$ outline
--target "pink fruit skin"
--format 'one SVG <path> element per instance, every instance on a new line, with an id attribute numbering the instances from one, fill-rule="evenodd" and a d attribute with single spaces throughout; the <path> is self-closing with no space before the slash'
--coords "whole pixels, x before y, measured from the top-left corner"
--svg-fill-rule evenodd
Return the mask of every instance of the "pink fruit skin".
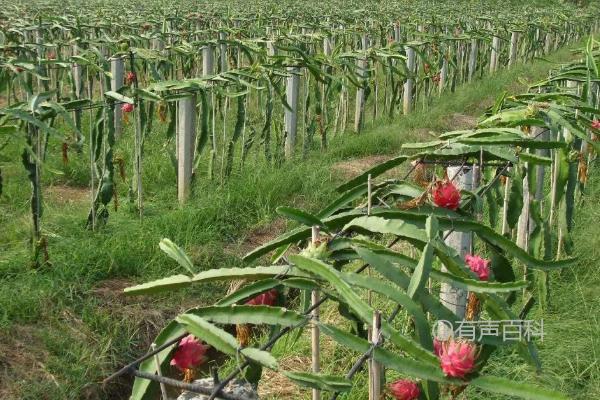
<path id="1" fill-rule="evenodd" d="M 471 270 L 478 276 L 480 280 L 485 281 L 489 280 L 490 269 L 489 267 L 490 261 L 482 258 L 478 256 L 474 255 L 467 254 L 465 257 L 465 261 Z"/>
<path id="2" fill-rule="evenodd" d="M 440 207 L 452 210 L 456 210 L 459 206 L 461 198 L 460 192 L 452 182 L 448 181 L 444 181 L 442 182 L 438 182 L 434 187 L 432 193 L 433 200 L 436 205 Z"/>
<path id="3" fill-rule="evenodd" d="M 442 342 L 439 340 L 434 338 L 433 341 L 434 352 L 437 357 L 440 357 L 442 352 L 443 342 Z"/>
<path id="4" fill-rule="evenodd" d="M 126 76 L 125 80 L 127 84 L 131 84 L 135 81 L 136 77 L 136 74 L 133 72 L 128 72 Z"/>
<path id="5" fill-rule="evenodd" d="M 263 305 L 272 306 L 276 304 L 278 293 L 276 289 L 272 289 L 264 293 L 260 294 L 246 302 L 246 305 Z"/>
<path id="6" fill-rule="evenodd" d="M 121 110 L 126 113 L 129 113 L 133 111 L 134 107 L 134 105 L 132 104 L 126 103 L 122 105 Z"/>
<path id="7" fill-rule="evenodd" d="M 594 129 L 600 129 L 600 120 L 593 120 L 591 126 Z"/>
<path id="8" fill-rule="evenodd" d="M 175 353 L 169 364 L 182 371 L 196 367 L 205 361 L 205 355 L 208 349 L 208 347 L 204 345 L 192 335 L 188 335 L 181 340 Z"/>
<path id="9" fill-rule="evenodd" d="M 474 369 L 477 356 L 477 346 L 471 343 L 464 341 L 456 341 L 451 339 L 443 345 L 440 360 L 441 368 L 446 376 L 458 378 L 463 378 Z"/>
<path id="10" fill-rule="evenodd" d="M 397 380 L 389 385 L 389 390 L 393 397 L 397 400 L 413 400 L 417 399 L 420 395 L 421 391 L 417 383 L 409 380 Z"/>

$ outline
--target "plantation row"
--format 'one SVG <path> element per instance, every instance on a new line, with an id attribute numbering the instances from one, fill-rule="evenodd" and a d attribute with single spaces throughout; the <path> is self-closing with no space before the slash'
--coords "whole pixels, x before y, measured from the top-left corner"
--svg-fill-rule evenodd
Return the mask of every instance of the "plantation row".
<path id="1" fill-rule="evenodd" d="M 179 201 L 187 201 L 194 182 L 204 177 L 223 182 L 233 173 L 243 173 L 244 163 L 250 156 L 277 165 L 294 155 L 301 143 L 303 155 L 315 147 L 326 148 L 329 137 L 347 131 L 350 124 L 357 133 L 366 123 L 408 112 L 415 107 L 426 107 L 430 98 L 506 66 L 540 57 L 597 29 L 594 11 L 561 5 L 541 9 L 487 2 L 474 6 L 466 1 L 429 7 L 427 3 L 373 3 L 365 8 L 363 16 L 353 12 L 358 3 L 335 2 L 327 6 L 306 2 L 261 3 L 207 4 L 202 14 L 195 11 L 197 4 L 184 2 L 172 11 L 159 2 L 138 4 L 61 2 L 7 8 L 2 12 L 1 43 L 3 52 L 0 85 L 6 106 L 0 110 L 3 134 L 24 145 L 23 161 L 33 185 L 32 205 L 34 254 L 45 244 L 40 232 L 42 208 L 41 181 L 44 161 L 53 156 L 69 160 L 69 154 L 89 158 L 91 201 L 88 225 L 92 229 L 107 222 L 110 202 L 114 201 L 116 163 L 122 175 L 128 174 L 123 157 L 115 158 L 115 148 L 121 143 L 131 143 L 129 195 L 142 217 L 144 208 L 144 140 L 160 131 L 177 173 Z"/>
<path id="2" fill-rule="evenodd" d="M 491 357 L 507 356 L 506 347 L 511 346 L 531 368 L 541 369 L 535 342 L 522 338 L 516 342 L 482 334 L 478 327 L 472 339 L 453 337 L 446 328 L 433 335 L 435 321 L 525 321 L 535 302 L 545 307 L 548 295 L 548 274 L 575 263 L 570 254 L 576 200 L 584 195 L 589 165 L 597 157 L 600 108 L 599 43 L 591 39 L 581 53 L 581 60 L 552 71 L 548 79 L 535 85 L 525 95 L 501 96 L 479 121 L 476 129 L 446 132 L 435 141 L 404 145 L 406 153 L 380 164 L 338 187 L 340 197 L 316 213 L 281 206 L 277 212 L 300 225 L 245 255 L 248 266 L 241 268 L 216 268 L 199 272 L 180 248 L 165 238 L 159 246 L 188 272 L 125 289 L 131 295 L 150 294 L 218 281 L 244 280 L 245 284 L 211 306 L 194 308 L 178 316 L 155 339 L 158 348 L 119 372 L 137 375 L 131 399 L 151 399 L 158 387 L 156 381 L 210 396 L 230 399 L 255 398 L 222 392 L 241 373 L 250 383 L 259 384 L 262 368 L 275 369 L 299 385 L 313 389 L 313 400 L 353 390 L 352 380 L 366 361 L 369 366 L 369 399 L 379 399 L 387 376 L 401 376 L 387 388 L 392 397 L 403 400 L 453 398 L 466 390 L 477 398 L 497 394 L 534 400 L 567 399 L 565 394 L 483 372 Z M 312 372 L 281 369 L 273 351 L 279 339 L 300 340 L 297 330 L 311 330 Z M 208 346 L 233 358 L 228 375 L 217 383 L 210 378 L 193 382 L 194 370 L 204 363 Z M 319 358 L 320 335 L 325 335 L 340 348 L 361 355 L 352 367 Z M 341 317 L 332 321 L 319 320 L 319 310 L 333 303 Z M 162 376 L 169 362 L 183 372 L 184 382 Z M 402 164 L 406 166 L 402 178 L 377 179 Z M 261 345 L 260 325 L 273 326 L 267 341 Z M 260 259 L 268 266 L 249 265 Z M 235 336 L 229 326 L 236 325 Z"/>

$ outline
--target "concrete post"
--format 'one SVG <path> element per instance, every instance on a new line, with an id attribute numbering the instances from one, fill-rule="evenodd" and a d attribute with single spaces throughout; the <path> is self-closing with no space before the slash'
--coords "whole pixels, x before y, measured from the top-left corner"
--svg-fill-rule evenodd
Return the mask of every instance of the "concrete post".
<path id="1" fill-rule="evenodd" d="M 458 288 L 448 283 L 441 283 L 440 301 L 444 306 L 457 315 L 460 320 L 464 318 L 466 310 L 466 305 L 468 292 Z M 454 184 L 460 189 L 473 190 L 473 166 L 454 166 L 447 168 L 447 174 L 452 179 Z M 457 251 L 462 259 L 471 251 L 472 243 L 472 233 L 455 231 L 449 234 L 445 239 L 445 243 Z M 443 327 L 440 333 L 440 339 L 444 339 L 452 333 Z M 447 272 L 446 267 L 442 265 L 442 271 Z"/>
<path id="2" fill-rule="evenodd" d="M 177 150 L 178 178 L 178 199 L 181 204 L 185 203 L 189 198 L 191 191 L 191 184 L 194 154 L 194 149 L 196 133 L 196 112 L 195 108 L 196 100 L 196 95 L 189 96 L 178 101 Z"/>
<path id="3" fill-rule="evenodd" d="M 477 66 L 478 43 L 478 41 L 476 38 L 473 38 L 472 40 L 471 38 L 471 43 L 469 56 L 468 73 L 468 80 L 470 83 L 473 79 Z"/>
<path id="4" fill-rule="evenodd" d="M 219 32 L 219 38 L 221 42 L 219 45 L 220 68 L 220 72 L 226 72 L 228 69 L 227 48 L 227 44 L 222 42 L 226 40 L 227 38 L 227 33 L 222 31 L 223 32 Z"/>
<path id="5" fill-rule="evenodd" d="M 509 66 L 513 66 L 517 61 L 518 41 L 519 37 L 519 33 L 515 31 L 514 30 L 511 34 L 510 48 L 509 53 L 509 59 L 508 64 Z"/>
<path id="6" fill-rule="evenodd" d="M 297 130 L 298 104 L 300 75 L 300 68 L 296 66 L 291 66 L 287 67 L 287 71 L 290 75 L 286 81 L 286 101 L 291 109 L 286 108 L 284 117 L 285 123 L 286 140 L 285 141 L 285 158 L 293 156 Z"/>
<path id="7" fill-rule="evenodd" d="M 355 114 L 354 130 L 358 133 L 361 129 L 363 124 L 365 104 L 365 89 L 361 87 L 358 88 L 356 93 Z M 365 82 L 367 75 L 366 71 L 368 67 L 368 63 L 366 53 L 365 56 L 360 58 L 357 62 L 357 74 L 360 78 L 360 82 L 363 83 Z M 363 34 L 361 42 L 362 50 L 366 52 L 368 48 L 368 38 L 366 34 Z"/>
<path id="8" fill-rule="evenodd" d="M 495 73 L 498 67 L 498 63 L 500 47 L 500 38 L 496 36 L 494 36 L 492 40 L 492 44 L 490 60 L 490 74 Z"/>
<path id="9" fill-rule="evenodd" d="M 114 57 L 110 59 L 112 79 L 111 77 L 111 91 L 115 92 L 121 89 L 124 85 L 124 59 L 120 57 Z M 122 127 L 122 112 L 120 104 L 115 104 L 114 109 L 114 114 L 115 136 L 118 137 L 121 135 Z"/>
<path id="10" fill-rule="evenodd" d="M 413 77 L 409 76 L 404 84 L 403 101 L 403 113 L 406 114 L 410 113 L 412 111 L 413 101 L 414 79 Z M 412 75 L 415 71 L 416 63 L 416 54 L 414 49 L 407 46 L 406 48 L 407 60 L 406 62 L 408 73 Z"/>
<path id="11" fill-rule="evenodd" d="M 212 45 L 207 45 L 202 48 L 203 73 L 203 76 L 208 76 L 213 75 L 214 71 L 214 54 Z"/>

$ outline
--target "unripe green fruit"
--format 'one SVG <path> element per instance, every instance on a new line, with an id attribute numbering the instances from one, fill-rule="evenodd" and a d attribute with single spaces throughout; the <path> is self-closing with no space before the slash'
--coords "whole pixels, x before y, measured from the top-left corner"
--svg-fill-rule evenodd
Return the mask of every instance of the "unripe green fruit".
<path id="1" fill-rule="evenodd" d="M 320 260 L 326 260 L 331 254 L 331 252 L 327 250 L 327 242 L 317 243 L 318 244 L 310 243 L 301 253 L 303 256 Z"/>

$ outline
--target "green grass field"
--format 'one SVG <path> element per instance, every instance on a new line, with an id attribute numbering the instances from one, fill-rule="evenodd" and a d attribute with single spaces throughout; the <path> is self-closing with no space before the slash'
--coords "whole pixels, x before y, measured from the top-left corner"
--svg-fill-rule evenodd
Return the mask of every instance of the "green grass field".
<path id="1" fill-rule="evenodd" d="M 102 388 L 100 380 L 122 364 L 143 352 L 159 329 L 177 313 L 191 306 L 211 303 L 228 289 L 220 286 L 205 287 L 157 297 L 127 298 L 120 292 L 126 286 L 179 272 L 178 266 L 159 251 L 158 241 L 166 236 L 190 253 L 198 271 L 218 266 L 227 267 L 242 265 L 239 256 L 285 227 L 275 216 L 275 207 L 285 204 L 310 210 L 332 198 L 334 184 L 365 167 L 377 155 L 395 155 L 403 142 L 427 139 L 445 130 L 466 127 L 504 90 L 514 94 L 525 89 L 527 83 L 546 77 L 550 64 L 536 60 L 466 86 L 391 124 L 380 122 L 369 125 L 363 134 L 333 138 L 326 153 L 312 152 L 307 159 L 286 163 L 276 170 L 249 159 L 242 175 L 235 176 L 223 187 L 199 181 L 189 204 L 180 209 L 176 200 L 175 174 L 159 133 L 147 140 L 144 176 L 147 214 L 141 222 L 128 204 L 126 182 L 119 182 L 120 209 L 112 213 L 107 226 L 94 234 L 84 227 L 90 200 L 87 188 L 81 186 L 88 181 L 86 157 L 72 153 L 68 167 L 61 166 L 58 147 L 51 149 L 52 159 L 46 167 L 44 178 L 45 193 L 44 234 L 48 237 L 51 266 L 36 270 L 29 268 L 29 184 L 21 165 L 1 159 L 5 189 L 0 202 L 0 399 L 127 399 L 131 382 L 127 377 Z M 570 269 L 551 275 L 551 301 L 546 311 L 536 308 L 533 319 L 544 318 L 546 337 L 539 350 L 546 369 L 540 376 L 511 356 L 490 365 L 495 374 L 521 380 L 536 381 L 562 390 L 575 399 L 600 399 L 600 367 L 598 363 L 598 310 L 600 306 L 600 278 L 596 271 L 600 254 L 599 218 L 600 174 L 593 170 L 588 195 L 577 213 L 576 252 L 581 261 Z M 293 362 L 303 342 L 292 350 L 282 345 L 276 349 Z M 131 155 L 131 144 L 125 139 L 116 152 L 127 161 Z M 350 364 L 353 355 L 335 353 L 333 348 L 326 351 L 345 365 Z M 365 399 L 364 385 L 358 384 L 348 399 Z M 554 54 L 550 61 L 559 62 L 571 59 L 567 49 Z M 19 148 L 9 148 L 9 154 L 19 155 Z M 480 398 L 471 392 L 468 398 Z"/>

